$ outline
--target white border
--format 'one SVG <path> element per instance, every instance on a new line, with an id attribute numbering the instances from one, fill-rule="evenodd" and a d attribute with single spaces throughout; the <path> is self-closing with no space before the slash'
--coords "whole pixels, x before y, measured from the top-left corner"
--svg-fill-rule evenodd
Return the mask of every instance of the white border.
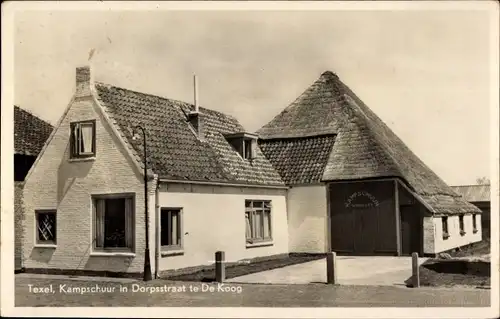
<path id="1" fill-rule="evenodd" d="M 107 10 L 288 10 L 448 10 L 485 10 L 490 12 L 491 59 L 491 95 L 490 99 L 491 115 L 491 173 L 492 199 L 491 203 L 492 241 L 492 269 L 498 270 L 499 222 L 499 107 L 499 32 L 498 3 L 494 1 L 422 1 L 408 2 L 404 1 L 390 2 L 386 1 L 366 2 L 263 2 L 128 2 L 34 2 L 27 1 L 2 3 L 2 106 L 2 131 L 1 156 L 2 172 L 1 203 L 2 215 L 1 231 L 2 237 L 1 262 L 1 310 L 3 316 L 75 316 L 91 317 L 93 313 L 100 316 L 125 317 L 132 314 L 130 308 L 93 308 L 92 313 L 86 308 L 14 308 L 13 293 L 4 293 L 14 291 L 14 262 L 5 262 L 12 260 L 14 255 L 13 216 L 13 169 L 13 156 L 7 156 L 13 153 L 13 49 L 13 37 L 14 15 L 16 11 L 31 10 Z M 492 303 L 490 308 L 200 308 L 165 308 L 161 310 L 153 308 L 133 308 L 134 316 L 145 317 L 178 316 L 204 317 L 208 315 L 223 318 L 246 316 L 258 318 L 271 317 L 281 318 L 290 317 L 303 318 L 312 316 L 317 318 L 338 317 L 402 318 L 406 317 L 487 318 L 497 317 L 499 294 L 498 288 L 499 276 L 498 271 L 493 271 L 491 277 L 492 287 L 491 291 Z"/>

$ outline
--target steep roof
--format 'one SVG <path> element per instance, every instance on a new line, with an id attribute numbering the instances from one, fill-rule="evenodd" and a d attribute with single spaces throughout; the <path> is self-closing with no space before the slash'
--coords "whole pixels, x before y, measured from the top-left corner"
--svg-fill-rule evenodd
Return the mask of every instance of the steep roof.
<path id="1" fill-rule="evenodd" d="M 480 212 L 477 208 L 466 201 L 457 194 L 414 154 L 377 115 L 368 108 L 334 73 L 327 71 L 292 103 L 272 120 L 258 131 L 262 145 L 269 143 L 275 144 L 277 140 L 285 141 L 291 138 L 308 138 L 328 134 L 335 134 L 336 138 L 328 158 L 316 157 L 316 165 L 324 165 L 322 181 L 356 180 L 369 178 L 398 177 L 406 183 L 434 213 L 445 214 L 472 212 Z M 273 147 L 263 147 L 269 157 Z M 282 173 L 277 164 L 278 170 Z"/>
<path id="2" fill-rule="evenodd" d="M 53 129 L 52 125 L 18 106 L 14 106 L 14 153 L 16 154 L 23 155 L 38 156 L 46 141 L 50 135 Z"/>
<path id="3" fill-rule="evenodd" d="M 459 186 L 452 186 L 452 189 L 466 200 L 469 202 L 490 202 L 490 185 L 461 185 Z"/>
<path id="4" fill-rule="evenodd" d="M 227 183 L 284 186 L 280 176 L 257 147 L 256 156 L 252 161 L 244 160 L 227 141 L 224 135 L 245 131 L 235 118 L 216 111 L 200 107 L 201 118 L 203 122 L 204 140 L 198 138 L 187 120 L 186 114 L 194 110 L 194 106 L 187 103 L 138 92 L 101 83 L 95 83 L 98 100 L 114 124 L 118 126 L 127 141 L 141 157 L 142 162 L 143 151 L 142 140 L 133 141 L 131 127 L 139 124 L 147 130 L 148 164 L 160 178 L 177 180 L 194 181 L 206 181 Z"/>

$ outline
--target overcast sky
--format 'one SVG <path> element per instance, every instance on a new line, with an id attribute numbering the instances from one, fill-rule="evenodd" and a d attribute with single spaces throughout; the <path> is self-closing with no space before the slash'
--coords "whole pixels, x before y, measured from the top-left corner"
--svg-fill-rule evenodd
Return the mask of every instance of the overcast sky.
<path id="1" fill-rule="evenodd" d="M 75 67 L 87 64 L 90 50 L 96 48 L 92 61 L 96 80 L 135 90 L 189 102 L 193 100 L 192 76 L 195 72 L 199 78 L 200 105 L 236 116 L 248 131 L 254 131 L 265 124 L 297 97 L 326 70 L 333 71 L 429 166 L 449 184 L 472 184 L 477 177 L 489 176 L 489 71 L 491 60 L 489 56 L 489 24 L 487 11 L 417 11 L 229 12 L 81 12 L 24 12 L 15 15 L 15 103 L 53 124 L 57 122 L 73 93 Z"/>

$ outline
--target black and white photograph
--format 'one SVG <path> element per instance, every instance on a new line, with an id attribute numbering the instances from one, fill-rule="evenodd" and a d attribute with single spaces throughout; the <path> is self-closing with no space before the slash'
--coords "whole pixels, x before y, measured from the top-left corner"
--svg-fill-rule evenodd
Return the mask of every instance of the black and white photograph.
<path id="1" fill-rule="evenodd" d="M 2 315 L 197 317 L 398 317 L 498 318 L 499 128 L 498 3 L 493 1 L 295 2 L 70 2 L 13 2 L 2 3 L 2 257 Z M 102 307 L 103 312 L 75 311 L 74 307 Z"/>

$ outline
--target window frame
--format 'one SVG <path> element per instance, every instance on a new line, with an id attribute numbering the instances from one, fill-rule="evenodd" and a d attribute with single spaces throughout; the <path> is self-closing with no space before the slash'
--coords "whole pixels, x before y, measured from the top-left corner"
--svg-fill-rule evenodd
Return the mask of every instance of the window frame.
<path id="1" fill-rule="evenodd" d="M 96 156 L 96 120 L 87 120 L 81 121 L 70 122 L 70 159 L 78 159 L 91 158 Z M 88 153 L 81 153 L 76 150 L 76 145 L 80 145 L 81 140 L 75 140 L 74 131 L 76 126 L 81 125 L 92 125 L 92 151 Z M 81 136 L 81 127 L 79 130 Z"/>
<path id="2" fill-rule="evenodd" d="M 159 223 L 160 233 L 160 247 L 162 252 L 175 251 L 182 250 L 183 248 L 183 207 L 160 207 L 160 219 Z M 161 240 L 163 228 L 162 230 L 162 223 L 163 211 L 178 211 L 177 231 L 179 243 L 178 245 L 162 245 Z M 171 213 L 168 214 L 169 222 L 171 219 Z"/>
<path id="3" fill-rule="evenodd" d="M 36 210 L 35 211 L 35 246 L 56 246 L 57 244 L 57 210 L 55 209 L 38 209 Z M 55 223 L 54 225 L 55 229 L 54 236 L 54 240 L 40 240 L 39 235 L 39 219 L 40 214 L 52 214 L 54 215 Z"/>
<path id="4" fill-rule="evenodd" d="M 459 216 L 459 227 L 460 235 L 463 236 L 466 234 L 465 226 L 464 215 L 462 214 L 460 215 Z"/>
<path id="5" fill-rule="evenodd" d="M 272 204 L 272 200 L 250 199 L 246 199 L 245 202 L 244 220 L 245 224 L 245 241 L 247 245 L 271 243 L 273 242 L 273 224 L 272 219 L 273 213 Z M 254 208 L 254 203 L 258 203 L 256 202 L 262 203 L 262 207 L 259 211 L 262 213 L 261 224 L 260 226 L 263 232 L 264 226 L 264 216 L 266 212 L 266 208 L 265 205 L 268 204 L 269 214 L 269 228 L 268 232 L 270 237 L 256 237 L 253 235 L 255 232 L 254 226 L 253 217 L 259 210 Z M 248 238 L 246 232 L 246 226 L 247 204 L 249 201 L 251 204 L 251 210 L 247 213 L 251 213 L 250 222 L 250 232 L 252 237 Z"/>
<path id="6" fill-rule="evenodd" d="M 101 253 L 135 253 L 137 236 L 136 231 L 137 229 L 136 224 L 136 220 L 137 214 L 135 193 L 114 193 L 110 194 L 91 194 L 91 205 L 92 231 L 91 229 L 92 252 Z M 97 200 L 109 200 L 111 199 L 121 199 L 125 200 L 130 199 L 131 201 L 132 213 L 130 217 L 132 238 L 130 247 L 104 247 L 104 239 L 103 240 L 103 247 L 97 247 L 97 205 L 96 207 Z M 127 216 L 125 216 L 125 232 L 127 228 Z M 105 215 L 103 215 L 103 224 L 105 220 Z M 105 232 L 101 235 L 104 238 Z"/>
<path id="7" fill-rule="evenodd" d="M 449 229 L 448 216 L 443 216 L 441 217 L 442 231 L 442 236 L 444 240 L 448 239 L 450 237 L 449 233 Z"/>

